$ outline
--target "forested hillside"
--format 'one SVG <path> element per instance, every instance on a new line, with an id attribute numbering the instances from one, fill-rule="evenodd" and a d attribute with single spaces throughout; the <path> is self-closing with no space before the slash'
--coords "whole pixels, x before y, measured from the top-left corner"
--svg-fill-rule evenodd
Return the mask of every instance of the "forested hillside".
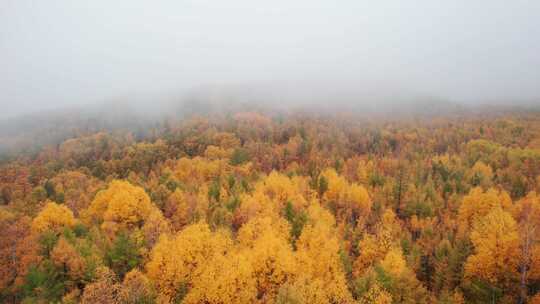
<path id="1" fill-rule="evenodd" d="M 424 303 L 540 303 L 540 112 L 467 113 L 370 119 L 358 113 L 333 113 L 253 111 L 188 116 L 147 125 L 140 133 L 128 128 L 87 129 L 57 143 L 40 147 L 30 154 L 16 154 L 0 164 L 0 303 Z"/>

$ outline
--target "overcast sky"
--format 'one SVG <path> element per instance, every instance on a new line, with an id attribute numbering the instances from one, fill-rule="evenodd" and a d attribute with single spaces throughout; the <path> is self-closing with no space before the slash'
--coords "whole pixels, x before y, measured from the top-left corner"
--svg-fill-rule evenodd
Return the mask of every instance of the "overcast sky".
<path id="1" fill-rule="evenodd" d="M 367 86 L 385 89 L 396 88 L 457 101 L 533 99 L 540 97 L 540 0 L 408 1 L 231 0 L 121 1 L 54 1 L 0 0 L 0 113 L 0 117 L 30 111 L 101 102 L 116 98 L 128 98 L 142 94 L 160 94 L 208 85 L 286 84 L 294 89 L 296 83 L 314 83 L 313 91 L 325 87 L 337 90 Z"/>

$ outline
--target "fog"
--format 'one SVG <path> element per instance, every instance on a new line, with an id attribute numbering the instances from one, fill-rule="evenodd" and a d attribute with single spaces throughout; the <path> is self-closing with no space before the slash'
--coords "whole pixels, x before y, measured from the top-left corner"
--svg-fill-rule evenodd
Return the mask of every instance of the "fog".
<path id="1" fill-rule="evenodd" d="M 205 0 L 150 1 L 54 1 L 1 0 L 0 8 L 0 119 L 16 115 L 91 105 L 106 105 L 119 101 L 129 103 L 137 101 L 147 108 L 158 107 L 156 100 L 188 95 L 192 92 L 245 90 L 267 94 L 279 98 L 285 96 L 307 102 L 323 102 L 332 99 L 354 104 L 372 104 L 375 96 L 385 99 L 433 98 L 434 102 L 442 101 L 468 104 L 491 103 L 538 102 L 540 95 L 540 1 L 523 0 L 433 1 L 359 1 L 280 0 L 266 1 L 244 0 L 213 1 Z"/>

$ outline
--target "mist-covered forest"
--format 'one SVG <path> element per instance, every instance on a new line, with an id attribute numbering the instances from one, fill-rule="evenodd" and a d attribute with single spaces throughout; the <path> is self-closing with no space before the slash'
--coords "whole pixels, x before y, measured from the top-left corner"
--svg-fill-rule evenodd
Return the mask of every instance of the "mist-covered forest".
<path id="1" fill-rule="evenodd" d="M 540 304 L 540 0 L 375 1 L 281 0 L 67 1 L 0 0 L 0 303 L 45 304 L 244 304 Z"/>
<path id="2" fill-rule="evenodd" d="M 22 143 L 40 138 L 54 141 L 6 156 L 0 167 L 0 298 L 7 303 L 486 303 L 537 303 L 540 299 L 540 158 L 540 111 L 518 109 L 468 109 L 459 107 L 452 113 L 387 115 L 338 110 L 325 113 L 305 110 L 285 111 L 271 109 L 210 111 L 200 106 L 189 111 L 185 104 L 181 115 L 141 124 L 80 116 L 60 127 L 33 128 L 21 133 L 11 133 Z"/>

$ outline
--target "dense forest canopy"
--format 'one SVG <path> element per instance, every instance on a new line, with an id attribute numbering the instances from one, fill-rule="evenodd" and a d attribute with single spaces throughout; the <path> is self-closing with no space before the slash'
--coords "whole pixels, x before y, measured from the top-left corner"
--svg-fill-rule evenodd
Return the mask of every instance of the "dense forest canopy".
<path id="1" fill-rule="evenodd" d="M 0 0 L 0 303 L 52 304 L 227 304 L 231 303 L 312 304 L 540 304 L 540 1 L 523 0 L 381 1 L 276 0 L 86 1 Z"/>
<path id="2" fill-rule="evenodd" d="M 540 180 L 540 111 L 463 111 L 441 115 L 408 115 L 370 118 L 358 111 L 311 112 L 307 111 L 265 111 L 237 111 L 192 113 L 147 124 L 137 130 L 128 126 L 86 127 L 87 121 L 74 121 L 71 135 L 64 134 L 65 129 L 50 128 L 53 141 L 7 157 L 0 166 L 0 301 L 9 303 L 428 303 L 540 303 Z M 24 132 L 11 134 L 22 141 L 32 133 Z"/>

